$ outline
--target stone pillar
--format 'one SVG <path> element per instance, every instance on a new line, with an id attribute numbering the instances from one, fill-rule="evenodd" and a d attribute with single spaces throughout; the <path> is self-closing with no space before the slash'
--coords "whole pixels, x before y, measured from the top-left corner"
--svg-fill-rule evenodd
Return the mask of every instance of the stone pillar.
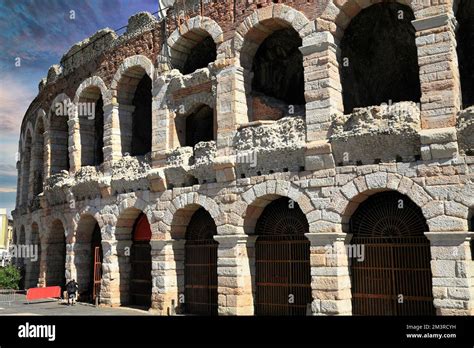
<path id="1" fill-rule="evenodd" d="M 44 162 L 43 166 L 44 172 L 44 179 L 45 183 L 48 178 L 49 178 L 51 174 L 51 170 L 53 166 L 52 144 L 51 139 L 51 130 L 46 130 L 44 133 Z"/>
<path id="2" fill-rule="evenodd" d="M 117 240 L 102 240 L 103 261 L 102 264 L 102 274 L 100 296 L 100 300 L 101 304 L 113 306 L 119 306 L 121 303 L 121 284 L 120 280 L 121 276 L 119 266 L 119 260 L 117 250 Z"/>
<path id="3" fill-rule="evenodd" d="M 351 290 L 351 283 L 349 273 L 349 267 L 347 251 L 351 236 L 346 233 L 309 233 L 305 234 L 311 243 L 310 248 L 310 255 L 313 299 L 312 308 L 313 315 L 352 315 Z"/>
<path id="4" fill-rule="evenodd" d="M 69 133 L 69 145 L 70 169 L 72 173 L 79 171 L 81 167 L 81 142 L 80 129 L 79 118 L 76 116 L 68 121 Z"/>
<path id="5" fill-rule="evenodd" d="M 156 168 L 164 167 L 166 164 L 166 153 L 170 142 L 169 135 L 171 131 L 169 121 L 172 116 L 168 109 L 160 109 L 156 111 L 157 119 L 153 121 L 157 126 L 153 125 L 152 146 L 152 157 L 153 167 Z"/>
<path id="6" fill-rule="evenodd" d="M 474 315 L 474 290 L 473 283 L 474 271 L 472 265 L 472 257 L 469 243 L 474 233 L 465 231 L 457 232 L 450 231 L 446 232 L 426 232 L 425 234 L 430 241 L 431 245 L 431 267 L 433 278 L 433 289 L 434 303 L 438 315 Z"/>
<path id="7" fill-rule="evenodd" d="M 181 308 L 185 301 L 184 294 L 184 252 L 185 240 L 153 240 L 150 242 L 152 248 L 151 252 L 152 258 L 152 280 L 153 284 L 152 291 L 152 310 L 156 311 L 161 315 L 173 315 L 180 312 Z"/>
<path id="8" fill-rule="evenodd" d="M 218 235 L 213 238 L 219 243 L 218 250 L 218 304 L 219 306 L 218 311 L 219 315 L 254 315 L 254 305 L 253 301 L 254 295 L 254 286 L 253 281 L 255 273 L 255 257 L 254 255 L 255 243 L 257 236 L 249 236 L 241 233 L 237 235 Z"/>
<path id="9" fill-rule="evenodd" d="M 456 114 L 462 108 L 461 97 L 461 89 L 456 48 L 456 20 L 452 14 L 445 13 L 431 17 L 416 20 L 412 22 L 417 32 L 416 37 L 416 42 L 418 49 L 418 58 L 420 70 L 420 78 L 422 94 L 421 99 L 422 106 L 421 115 L 423 128 L 440 128 L 454 126 L 456 122 Z"/>
<path id="10" fill-rule="evenodd" d="M 122 157 L 121 144 L 121 133 L 119 115 L 119 107 L 117 103 L 113 102 L 103 107 L 104 113 L 104 150 L 103 148 L 104 156 L 104 162 L 117 161 Z"/>
<path id="11" fill-rule="evenodd" d="M 326 140 L 331 122 L 331 115 L 343 113 L 342 87 L 340 80 L 338 57 L 339 53 L 333 35 L 329 32 L 321 32 L 310 35 L 303 40 L 303 46 L 299 48 L 303 55 L 303 60 L 305 80 L 306 117 L 307 131 L 307 142 Z"/>

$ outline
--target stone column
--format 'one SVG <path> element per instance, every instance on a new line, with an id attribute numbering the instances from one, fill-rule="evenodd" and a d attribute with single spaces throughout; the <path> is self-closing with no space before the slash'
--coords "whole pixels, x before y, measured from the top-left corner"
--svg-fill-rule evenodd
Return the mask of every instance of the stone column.
<path id="1" fill-rule="evenodd" d="M 47 246 L 46 237 L 43 236 L 43 238 L 40 238 L 41 247 L 41 251 L 40 260 L 39 259 L 40 264 L 39 268 L 40 268 L 38 280 L 38 287 L 43 287 L 47 286 L 46 282 L 47 262 Z"/>
<path id="2" fill-rule="evenodd" d="M 213 238 L 219 243 L 218 250 L 218 307 L 218 311 L 219 315 L 254 315 L 254 305 L 253 301 L 254 295 L 254 286 L 253 281 L 255 273 L 255 257 L 254 255 L 255 243 L 257 236 L 249 236 L 243 233 L 236 235 L 218 235 Z"/>
<path id="3" fill-rule="evenodd" d="M 72 173 L 79 171 L 81 167 L 81 142 L 80 129 L 79 118 L 76 116 L 68 121 L 69 133 L 69 145 L 70 169 Z"/>
<path id="4" fill-rule="evenodd" d="M 307 132 L 306 137 L 307 143 L 305 157 L 305 166 L 306 170 L 320 170 L 330 168 L 334 168 L 335 165 L 333 156 L 331 152 L 331 146 L 327 143 L 331 122 L 331 116 L 335 114 L 343 114 L 342 88 L 340 78 L 338 58 L 339 52 L 333 36 L 330 32 L 319 32 L 311 35 L 303 40 L 303 46 L 299 48 L 303 55 L 303 60 L 305 79 L 306 123 Z"/>
<path id="5" fill-rule="evenodd" d="M 313 299 L 312 308 L 313 315 L 352 315 L 351 290 L 351 283 L 349 273 L 349 267 L 347 251 L 351 236 L 346 233 L 309 233 L 305 234 L 311 243 L 310 248 L 310 255 Z"/>
<path id="6" fill-rule="evenodd" d="M 119 115 L 119 106 L 115 101 L 107 105 L 104 105 L 103 109 L 104 111 L 104 150 L 103 148 L 104 156 L 104 162 L 117 161 L 122 157 L 121 144 L 121 133 Z"/>
<path id="7" fill-rule="evenodd" d="M 472 265 L 472 257 L 469 243 L 474 233 L 465 231 L 457 232 L 450 231 L 446 232 L 426 232 L 425 234 L 430 241 L 431 245 L 431 267 L 433 278 L 433 289 L 434 303 L 438 315 L 474 315 L 474 290 L 473 283 L 474 271 Z"/>
<path id="8" fill-rule="evenodd" d="M 329 32 L 321 32 L 310 35 L 303 40 L 303 46 L 299 48 L 303 55 L 303 60 L 305 79 L 306 116 L 307 132 L 307 142 L 326 140 L 331 121 L 331 115 L 343 113 L 342 87 L 340 80 L 338 57 L 339 53 L 333 35 Z"/>
<path id="9" fill-rule="evenodd" d="M 445 13 L 431 17 L 416 20 L 412 22 L 417 32 L 416 37 L 416 42 L 418 49 L 418 58 L 420 70 L 420 78 L 422 94 L 421 99 L 422 106 L 421 115 L 423 128 L 441 128 L 455 125 L 457 112 L 461 109 L 461 89 L 456 48 L 456 20 L 452 14 Z"/>
<path id="10" fill-rule="evenodd" d="M 173 315 L 180 312 L 185 300 L 184 295 L 184 252 L 185 240 L 151 240 L 152 270 L 152 310 L 156 311 L 161 315 Z"/>
<path id="11" fill-rule="evenodd" d="M 120 280 L 121 276 L 119 267 L 119 263 L 117 249 L 117 240 L 102 240 L 103 261 L 102 262 L 102 274 L 100 296 L 100 300 L 101 304 L 113 306 L 117 306 L 121 305 L 121 285 Z"/>

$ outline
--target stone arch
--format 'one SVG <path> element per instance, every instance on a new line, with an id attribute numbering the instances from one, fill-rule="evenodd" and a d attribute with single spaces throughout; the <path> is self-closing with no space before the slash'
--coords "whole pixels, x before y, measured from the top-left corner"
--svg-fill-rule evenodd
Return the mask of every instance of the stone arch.
<path id="1" fill-rule="evenodd" d="M 209 63 L 216 59 L 219 46 L 223 43 L 224 39 L 223 32 L 219 24 L 210 18 L 203 16 L 196 16 L 188 20 L 171 34 L 167 41 L 167 45 L 163 47 L 161 55 L 157 58 L 162 70 L 167 70 L 166 65 L 170 65 L 172 68 L 180 70 L 184 74 L 191 73 L 190 69 L 185 69 L 186 62 L 192 53 L 192 50 L 201 44 L 206 41 L 206 48 L 210 50 L 214 50 L 214 52 L 206 52 L 209 50 L 203 50 L 203 53 L 209 53 L 205 60 L 201 62 L 202 64 Z"/>
<path id="2" fill-rule="evenodd" d="M 362 10 L 375 4 L 385 2 L 384 0 L 372 0 L 344 1 L 330 0 L 326 6 L 321 16 L 316 21 L 316 28 L 320 31 L 330 31 L 335 37 L 340 39 L 352 19 L 359 14 Z M 409 6 L 414 12 L 417 19 L 421 16 L 417 13 L 426 5 L 417 5 L 413 0 L 394 0 L 390 2 L 396 2 L 403 5 Z"/>
<path id="3" fill-rule="evenodd" d="M 276 180 L 270 180 L 256 185 L 242 194 L 242 198 L 246 205 L 242 205 L 237 213 L 239 226 L 243 226 L 245 234 L 253 234 L 257 221 L 266 206 L 271 202 L 282 197 L 286 197 L 296 202 L 306 216 L 311 229 L 311 225 L 315 220 L 315 216 L 317 212 L 308 195 L 301 189 L 292 183 L 286 181 Z"/>
<path id="4" fill-rule="evenodd" d="M 235 34 L 233 47 L 235 55 L 241 66 L 247 69 L 250 69 L 253 57 L 261 43 L 273 32 L 278 29 L 293 28 L 299 35 L 302 40 L 315 30 L 314 25 L 303 13 L 289 6 L 281 4 L 272 5 L 256 10 L 243 21 L 238 27 Z"/>
<path id="5" fill-rule="evenodd" d="M 109 105 L 110 94 L 101 78 L 97 76 L 93 76 L 83 81 L 77 90 L 74 98 L 75 112 L 75 119 L 79 126 L 80 156 L 81 167 L 90 166 L 97 166 L 103 163 L 104 159 L 104 105 Z"/>
<path id="6" fill-rule="evenodd" d="M 144 200 L 140 198 L 127 198 L 119 203 L 118 206 L 117 220 L 129 210 L 136 212 L 142 212 L 146 215 L 150 225 L 154 224 L 156 221 L 155 216 L 153 211 L 153 207 Z"/>
<path id="7" fill-rule="evenodd" d="M 338 232 L 342 230 L 347 233 L 349 220 L 352 215 L 358 207 L 360 203 L 369 198 L 372 194 L 387 191 L 395 191 L 406 196 L 414 202 L 417 206 L 421 208 L 423 215 L 430 226 L 430 221 L 433 217 L 429 204 L 434 201 L 433 197 L 421 186 L 410 178 L 397 174 L 378 172 L 359 176 L 350 181 L 340 188 L 340 192 L 335 193 L 329 207 L 323 212 L 321 220 L 316 227 L 316 231 L 326 225 L 336 226 Z M 334 212 L 338 214 L 330 214 Z"/>
<path id="8" fill-rule="evenodd" d="M 151 152 L 152 136 L 152 104 L 154 72 L 154 67 L 152 62 L 146 57 L 142 55 L 135 55 L 124 60 L 114 76 L 111 87 L 115 96 L 117 97 L 120 129 L 120 139 L 122 156 L 127 153 L 133 156 L 142 156 Z"/>
<path id="9" fill-rule="evenodd" d="M 188 193 L 183 193 L 179 195 L 171 201 L 163 215 L 162 223 L 166 225 L 166 232 L 169 233 L 170 237 L 174 239 L 184 239 L 186 228 L 193 214 L 201 207 L 205 209 L 211 216 L 216 223 L 216 226 L 220 226 L 224 224 L 225 220 L 224 215 L 219 206 L 213 199 L 204 195 L 201 195 L 195 192 Z"/>
<path id="10" fill-rule="evenodd" d="M 72 102 L 68 95 L 64 93 L 59 93 L 53 100 L 47 115 L 49 127 L 49 147 L 48 156 L 46 159 L 49 167 L 49 171 L 47 174 L 52 175 L 60 173 L 63 170 L 69 171 L 70 166 L 69 151 L 68 145 L 69 141 L 69 128 L 68 121 L 71 116 L 72 119 L 75 115 L 68 112 L 68 108 Z"/>

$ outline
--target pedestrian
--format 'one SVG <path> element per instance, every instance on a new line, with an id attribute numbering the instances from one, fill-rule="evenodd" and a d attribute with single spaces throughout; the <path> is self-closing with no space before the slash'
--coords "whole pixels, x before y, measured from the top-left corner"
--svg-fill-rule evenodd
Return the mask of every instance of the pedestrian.
<path id="1" fill-rule="evenodd" d="M 72 304 L 73 305 L 75 304 L 76 296 L 77 298 L 78 285 L 74 278 L 72 280 L 67 283 L 66 287 L 67 295 L 68 305 Z"/>

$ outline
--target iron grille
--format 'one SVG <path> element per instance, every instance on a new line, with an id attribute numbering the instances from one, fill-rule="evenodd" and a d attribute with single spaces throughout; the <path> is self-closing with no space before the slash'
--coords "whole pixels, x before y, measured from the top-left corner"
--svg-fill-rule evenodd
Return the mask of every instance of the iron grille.
<path id="1" fill-rule="evenodd" d="M 435 310 L 433 304 L 430 261 L 430 244 L 424 233 L 428 228 L 420 208 L 406 197 L 398 193 L 389 192 L 377 194 L 362 203 L 351 219 L 351 232 L 355 235 L 350 243 L 364 247 L 363 259 L 351 258 L 352 303 L 354 315 L 435 315 Z"/>

